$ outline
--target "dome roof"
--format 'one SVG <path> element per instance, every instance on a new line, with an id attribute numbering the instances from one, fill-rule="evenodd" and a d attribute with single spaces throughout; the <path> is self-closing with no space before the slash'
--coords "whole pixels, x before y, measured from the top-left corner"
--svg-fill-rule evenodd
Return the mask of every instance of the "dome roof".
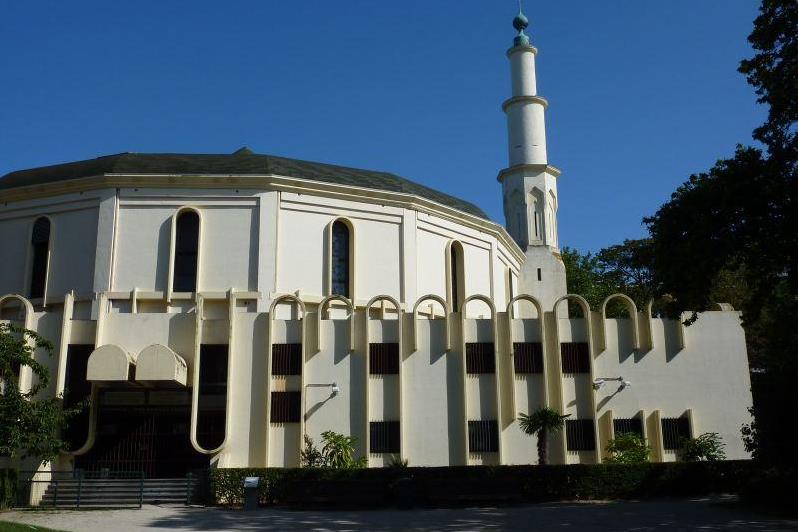
<path id="1" fill-rule="evenodd" d="M 190 183 L 191 176 L 204 175 L 275 175 L 409 194 L 425 198 L 472 215 L 488 220 L 487 214 L 474 204 L 419 184 L 392 173 L 373 171 L 254 153 L 247 148 L 242 148 L 231 154 L 181 154 L 167 153 L 159 154 L 123 153 L 86 160 L 11 172 L 0 178 L 0 191 L 21 187 L 40 185 L 108 174 L 164 174 L 185 176 L 186 184 Z"/>

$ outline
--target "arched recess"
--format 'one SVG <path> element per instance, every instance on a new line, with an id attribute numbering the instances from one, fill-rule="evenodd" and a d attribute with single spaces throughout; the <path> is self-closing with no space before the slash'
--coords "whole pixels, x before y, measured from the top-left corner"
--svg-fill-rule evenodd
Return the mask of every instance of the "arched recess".
<path id="1" fill-rule="evenodd" d="M 354 307 L 352 302 L 346 297 L 339 295 L 331 295 L 324 298 L 319 304 L 316 317 L 316 352 L 320 352 L 323 348 L 321 329 L 322 316 L 327 308 L 330 302 L 335 301 L 343 302 L 347 307 L 349 314 L 347 318 L 349 325 L 349 351 L 352 352 L 355 350 L 355 342 Z"/>
<path id="2" fill-rule="evenodd" d="M 446 295 L 450 308 L 452 312 L 458 312 L 465 299 L 465 282 L 464 249 L 462 243 L 456 240 L 450 240 L 447 244 L 445 250 L 446 280 Z"/>
<path id="3" fill-rule="evenodd" d="M 489 307 L 494 349 L 494 382 L 497 420 L 498 428 L 498 462 L 501 466 L 503 457 L 502 448 L 502 410 L 501 406 L 500 367 L 498 355 L 498 335 L 497 314 L 495 306 L 489 297 L 479 294 L 475 294 L 466 298 L 463 302 L 460 310 L 461 320 L 461 350 L 463 359 L 461 365 L 463 410 L 464 414 L 463 427 L 463 438 L 465 453 L 465 465 L 469 464 L 468 427 L 469 418 L 468 407 L 466 358 L 466 312 L 468 303 L 475 300 L 483 302 Z"/>
<path id="4" fill-rule="evenodd" d="M 26 298 L 20 295 L 14 294 L 0 296 L 0 315 L 2 315 L 3 306 L 8 302 L 13 301 L 17 301 L 23 311 L 23 317 L 22 321 L 24 329 L 31 331 L 34 313 L 34 308 L 31 302 Z M 32 371 L 30 367 L 22 365 L 19 369 L 18 380 L 18 384 L 20 392 L 25 393 L 29 391 L 32 384 Z M 28 346 L 32 346 L 32 342 L 30 338 L 27 339 Z"/>
<path id="5" fill-rule="evenodd" d="M 510 373 L 512 377 L 513 388 L 511 396 L 512 400 L 512 407 L 514 418 L 517 414 L 516 407 L 515 389 L 514 385 L 515 379 L 514 350 L 514 345 L 515 341 L 514 336 L 512 322 L 515 318 L 514 313 L 514 307 L 516 302 L 523 301 L 531 303 L 534 307 L 537 313 L 538 324 L 539 328 L 539 335 L 542 353 L 543 367 L 542 377 L 543 389 L 543 397 L 544 405 L 548 405 L 548 388 L 546 376 L 546 335 L 545 318 L 542 306 L 538 300 L 532 296 L 527 294 L 521 294 L 512 298 L 507 306 L 508 324 L 507 336 L 508 340 L 508 354 L 510 358 Z"/>
<path id="6" fill-rule="evenodd" d="M 533 187 L 529 193 L 529 213 L 531 238 L 536 243 L 541 243 L 544 239 L 544 227 L 543 214 L 545 210 L 544 193 L 538 187 Z"/>
<path id="7" fill-rule="evenodd" d="M 451 308 L 446 300 L 434 294 L 427 294 L 418 299 L 413 308 L 413 318 L 412 322 L 413 334 L 413 350 L 414 352 L 418 350 L 418 328 L 416 322 L 418 318 L 418 309 L 423 302 L 428 301 L 434 301 L 438 303 L 443 307 L 445 315 L 444 317 L 445 323 L 445 348 L 448 352 L 451 348 L 451 336 L 450 321 Z M 435 318 L 431 314 L 430 319 Z"/>
<path id="8" fill-rule="evenodd" d="M 632 345 L 634 350 L 640 350 L 640 338 L 637 306 L 634 302 L 627 294 L 617 293 L 611 295 L 604 299 L 601 307 L 602 329 L 600 351 L 602 352 L 607 349 L 607 322 L 606 311 L 608 303 L 614 299 L 621 299 L 627 308 L 632 327 Z"/>
<path id="9" fill-rule="evenodd" d="M 365 362 L 365 408 L 365 435 L 364 440 L 366 457 L 370 457 L 370 406 L 369 402 L 371 377 L 370 372 L 370 319 L 371 308 L 378 302 L 391 302 L 397 313 L 397 339 L 399 358 L 398 387 L 399 403 L 399 457 L 401 461 L 405 454 L 404 427 L 403 386 L 402 356 L 403 352 L 403 314 L 401 306 L 396 299 L 388 295 L 377 295 L 369 300 L 366 305 L 365 310 L 364 343 L 366 351 Z"/>
<path id="10" fill-rule="evenodd" d="M 649 335 L 650 350 L 654 348 L 654 337 L 652 325 L 653 317 L 653 306 L 656 300 L 655 299 L 651 299 L 646 306 L 646 312 L 645 314 Z M 676 321 L 678 343 L 680 350 L 686 348 L 686 327 L 684 324 L 683 316 L 681 314 L 678 319 L 672 321 Z"/>
<path id="11" fill-rule="evenodd" d="M 26 285 L 30 299 L 41 300 L 42 307 L 47 305 L 50 265 L 55 229 L 54 221 L 48 216 L 44 215 L 37 217 L 31 225 L 29 241 L 29 248 L 26 272 Z"/>
<path id="12" fill-rule="evenodd" d="M 136 368 L 135 377 L 137 381 L 176 383 L 185 386 L 187 382 L 187 365 L 184 359 L 167 346 L 160 344 L 153 344 L 143 349 L 139 354 L 136 360 Z"/>
<path id="13" fill-rule="evenodd" d="M 302 368 L 300 372 L 300 401 L 304 406 L 305 382 L 305 370 L 306 318 L 307 313 L 305 303 L 298 297 L 291 294 L 286 294 L 275 297 L 270 306 L 269 311 L 267 342 L 266 379 L 266 388 L 265 392 L 266 402 L 265 410 L 266 420 L 265 443 L 265 459 L 264 466 L 268 467 L 269 463 L 271 424 L 270 418 L 271 412 L 272 359 L 272 354 L 274 342 L 274 322 L 277 305 L 284 303 L 290 303 L 296 306 L 299 311 L 300 331 L 300 336 Z M 304 411 L 300 419 L 300 435 L 304 434 Z"/>
<path id="14" fill-rule="evenodd" d="M 594 365 L 594 349 L 591 307 L 585 298 L 577 294 L 568 294 L 561 297 L 554 303 L 553 310 L 556 340 L 557 352 L 552 359 L 556 361 L 556 374 L 555 379 L 559 384 L 559 389 L 557 410 L 561 413 L 565 412 L 565 403 L 562 384 L 563 380 L 561 353 L 561 339 L 560 322 L 562 318 L 557 318 L 559 306 L 564 302 L 573 301 L 581 308 L 584 316 L 586 337 L 588 346 L 589 376 L 587 385 L 591 387 L 589 391 L 590 409 L 593 417 L 595 457 L 597 463 L 601 463 L 601 453 L 598 428 L 595 393 L 592 387 L 592 383 L 595 378 Z M 567 457 L 566 436 L 563 430 L 559 437 L 561 448 L 562 456 Z"/>
<path id="15" fill-rule="evenodd" d="M 328 224 L 326 230 L 327 235 L 326 264 L 326 292 L 328 296 L 335 295 L 342 296 L 352 301 L 356 301 L 356 236 L 355 227 L 350 219 L 343 217 L 338 217 Z"/>
<path id="16" fill-rule="evenodd" d="M 174 292 L 189 292 L 198 293 L 201 289 L 203 227 L 204 223 L 202 213 L 198 208 L 188 206 L 179 208 L 171 217 L 171 235 L 169 269 L 167 283 L 167 300 L 171 302 Z"/>
<path id="17" fill-rule="evenodd" d="M 735 310 L 732 304 L 720 302 L 716 302 L 711 305 L 711 310 L 715 311 L 730 312 L 736 311 Z"/>
<path id="18" fill-rule="evenodd" d="M 548 239 L 547 244 L 553 247 L 558 247 L 557 220 L 557 200 L 552 190 L 549 190 L 547 203 L 548 219 L 548 224 L 549 228 L 547 232 L 549 237 Z"/>

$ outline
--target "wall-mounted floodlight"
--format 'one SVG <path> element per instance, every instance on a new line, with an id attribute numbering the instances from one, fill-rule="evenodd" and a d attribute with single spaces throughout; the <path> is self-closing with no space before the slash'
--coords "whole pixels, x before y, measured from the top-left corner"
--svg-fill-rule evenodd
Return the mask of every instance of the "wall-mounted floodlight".
<path id="1" fill-rule="evenodd" d="M 592 382 L 592 386 L 595 391 L 599 390 L 605 383 L 609 381 L 613 381 L 620 382 L 621 384 L 619 389 L 621 390 L 626 388 L 631 387 L 631 382 L 622 378 L 624 377 L 617 377 L 613 378 L 597 378 Z"/>
<path id="2" fill-rule="evenodd" d="M 332 383 L 331 389 L 331 393 L 333 396 L 337 395 L 340 391 L 340 387 L 336 384 L 338 383 Z"/>

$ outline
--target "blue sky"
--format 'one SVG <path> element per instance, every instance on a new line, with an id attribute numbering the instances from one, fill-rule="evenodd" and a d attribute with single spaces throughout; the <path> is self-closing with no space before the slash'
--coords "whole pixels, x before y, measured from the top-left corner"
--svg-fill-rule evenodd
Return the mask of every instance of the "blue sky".
<path id="1" fill-rule="evenodd" d="M 226 153 L 245 145 L 258 152 L 393 172 L 477 203 L 497 221 L 503 221 L 498 171 L 507 165 L 505 119 L 499 107 L 510 91 L 506 51 L 515 35 L 510 24 L 516 9 L 513 0 L 441 0 L 171 1 L 65 1 L 1 0 L 0 5 L 0 172 L 127 151 Z M 526 2 L 532 40 L 538 48 L 538 89 L 550 101 L 547 122 L 550 163 L 560 168 L 560 244 L 590 251 L 644 234 L 640 218 L 655 211 L 690 173 L 706 170 L 719 158 L 731 155 L 737 143 L 751 143 L 751 130 L 764 120 L 765 112 L 736 68 L 740 59 L 752 55 L 746 40 L 759 5 L 753 0 L 680 0 L 552 1 Z"/>

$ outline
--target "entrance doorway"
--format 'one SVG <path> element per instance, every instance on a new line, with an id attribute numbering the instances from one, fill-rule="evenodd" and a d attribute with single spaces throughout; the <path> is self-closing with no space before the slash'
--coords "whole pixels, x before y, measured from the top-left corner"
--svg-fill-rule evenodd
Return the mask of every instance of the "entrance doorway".
<path id="1" fill-rule="evenodd" d="M 147 478 L 172 478 L 184 476 L 193 470 L 208 467 L 210 457 L 199 453 L 193 449 L 189 437 L 191 399 L 190 390 L 147 390 L 124 388 L 109 388 L 100 391 L 97 418 L 97 433 L 93 448 L 86 454 L 76 458 L 75 467 L 89 471 L 135 472 L 142 471 Z"/>

